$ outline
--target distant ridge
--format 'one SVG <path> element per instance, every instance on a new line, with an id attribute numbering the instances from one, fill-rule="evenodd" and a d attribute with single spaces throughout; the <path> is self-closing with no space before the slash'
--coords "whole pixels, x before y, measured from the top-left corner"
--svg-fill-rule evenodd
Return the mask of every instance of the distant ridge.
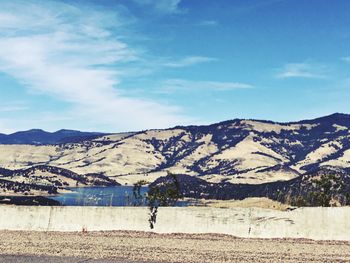
<path id="1" fill-rule="evenodd" d="M 248 118 L 236 118 L 223 121 L 215 123 L 204 125 L 178 125 L 172 128 L 181 128 L 206 127 L 215 126 L 221 124 L 226 124 L 235 122 L 246 121 L 251 121 L 264 123 L 271 124 L 279 124 L 284 125 L 293 124 L 314 123 L 319 122 L 317 123 L 331 121 L 331 122 L 338 121 L 345 122 L 343 121 L 350 122 L 350 114 L 342 113 L 332 113 L 334 114 L 325 115 L 325 116 L 308 119 L 305 119 L 293 121 L 277 121 L 260 119 Z"/>
<path id="2" fill-rule="evenodd" d="M 43 130 L 39 129 L 32 129 L 25 131 L 21 131 L 6 135 L 7 134 L 0 134 L 0 144 L 22 144 L 39 145 L 56 144 L 78 142 L 84 140 L 96 138 L 96 137 L 105 135 L 104 133 L 94 132 L 83 132 L 74 130 L 70 130 L 62 129 L 58 131 L 54 132 L 47 132 Z"/>
<path id="3" fill-rule="evenodd" d="M 87 132 L 65 129 L 61 129 L 55 132 L 48 132 L 41 129 L 32 129 L 25 131 L 20 131 L 10 134 L 6 134 L 0 133 L 0 144 L 19 144 L 42 145 L 54 144 L 75 143 L 85 140 L 92 140 L 98 137 L 110 134 L 112 133 L 92 132 Z M 277 122 L 272 120 L 250 119 L 241 119 L 237 118 L 207 125 L 190 125 L 186 126 L 180 125 L 171 128 L 161 129 L 159 130 L 169 130 L 183 128 L 193 130 L 201 130 L 203 131 L 208 130 L 219 125 L 225 125 L 233 123 L 239 123 L 242 121 L 251 121 L 269 124 L 278 124 L 282 125 L 322 123 L 324 124 L 329 123 L 330 125 L 335 124 L 350 126 L 350 114 L 340 113 L 335 113 L 325 116 L 312 119 L 307 119 L 298 121 L 282 122 Z M 144 132 L 148 130 L 138 132 Z"/>

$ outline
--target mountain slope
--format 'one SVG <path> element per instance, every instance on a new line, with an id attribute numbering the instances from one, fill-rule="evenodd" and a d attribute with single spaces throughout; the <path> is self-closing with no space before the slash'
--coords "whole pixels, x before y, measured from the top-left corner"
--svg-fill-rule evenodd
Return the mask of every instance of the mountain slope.
<path id="1" fill-rule="evenodd" d="M 12 170 L 0 168 L 0 192 L 7 195 L 22 194 L 28 195 L 33 194 L 40 195 L 55 194 L 67 187 L 86 186 L 114 186 L 119 184 L 110 178 L 100 174 L 78 174 L 66 169 L 56 167 L 52 166 L 41 165 L 35 166 L 26 169 Z"/>
<path id="2" fill-rule="evenodd" d="M 346 170 L 350 169 L 350 115 L 342 114 L 334 114 L 325 117 L 297 122 L 285 123 L 277 123 L 269 121 L 249 120 L 242 120 L 238 119 L 205 126 L 180 126 L 163 130 L 150 130 L 141 132 L 105 135 L 87 139 L 81 142 L 56 145 L 0 145 L 0 167 L 11 169 L 21 169 L 28 168 L 34 165 L 49 165 L 67 169 L 80 174 L 99 173 L 112 178 L 118 182 L 131 184 L 141 179 L 151 182 L 170 171 L 174 173 L 185 174 L 198 177 L 210 183 L 218 183 L 225 182 L 245 184 L 260 184 L 278 181 L 287 181 L 324 166 L 339 167 Z"/>
<path id="3" fill-rule="evenodd" d="M 324 167 L 309 173 L 287 181 L 280 181 L 261 184 L 257 185 L 247 184 L 233 184 L 225 182 L 215 183 L 211 183 L 196 177 L 185 175 L 177 175 L 177 179 L 180 187 L 182 196 L 191 198 L 227 200 L 233 199 L 240 200 L 251 197 L 266 197 L 284 203 L 300 206 L 324 206 L 321 201 L 327 201 L 321 198 L 325 191 L 320 191 L 320 186 L 327 191 L 326 195 L 330 197 L 327 203 L 333 200 L 343 205 L 350 204 L 350 174 L 342 169 L 330 167 Z M 174 179 L 170 176 L 165 176 L 159 178 L 150 185 L 162 188 L 168 182 L 170 182 Z"/>

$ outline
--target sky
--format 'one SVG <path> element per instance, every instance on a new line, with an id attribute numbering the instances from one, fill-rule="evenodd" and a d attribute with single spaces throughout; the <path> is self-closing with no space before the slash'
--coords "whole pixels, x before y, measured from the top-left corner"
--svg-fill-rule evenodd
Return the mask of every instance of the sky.
<path id="1" fill-rule="evenodd" d="M 48 130 L 71 129 L 90 131 L 117 132 L 171 127 L 177 125 L 208 124 L 236 118 L 265 119 L 282 122 L 314 118 L 338 112 L 350 113 L 350 1 L 344 0 L 149 0 L 0 0 L 0 134 L 35 128 Z"/>

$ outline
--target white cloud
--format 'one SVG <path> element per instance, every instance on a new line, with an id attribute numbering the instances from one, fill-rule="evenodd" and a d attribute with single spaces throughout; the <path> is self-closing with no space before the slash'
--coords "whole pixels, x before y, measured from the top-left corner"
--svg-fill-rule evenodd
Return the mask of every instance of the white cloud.
<path id="1" fill-rule="evenodd" d="M 177 91 L 200 90 L 209 90 L 226 91 L 240 89 L 244 89 L 253 88 L 253 86 L 249 84 L 245 83 L 235 82 L 227 82 L 205 81 L 195 81 L 180 79 L 170 79 L 165 81 L 161 84 L 161 88 L 156 91 L 162 93 L 172 93 Z"/>
<path id="2" fill-rule="evenodd" d="M 340 58 L 345 62 L 350 63 L 350 56 L 346 57 Z"/>
<path id="3" fill-rule="evenodd" d="M 182 13 L 185 11 L 179 7 L 181 0 L 132 0 L 140 5 L 152 7 L 154 10 L 161 14 L 169 14 Z"/>
<path id="4" fill-rule="evenodd" d="M 92 121 L 98 130 L 98 125 L 108 125 L 113 129 L 141 129 L 153 127 L 166 127 L 177 124 L 186 123 L 188 119 L 182 115 L 179 108 L 139 98 L 132 98 L 120 95 L 117 88 L 121 80 L 118 72 L 111 66 L 138 60 L 138 52 L 125 42 L 118 39 L 115 34 L 125 21 L 121 22 L 118 13 L 98 12 L 83 6 L 77 7 L 57 1 L 21 1 L 9 2 L 1 1 L 0 6 L 0 21 L 4 22 L 0 27 L 0 70 L 14 77 L 30 90 L 49 95 L 72 104 L 71 116 L 78 116 L 81 120 Z M 171 6 L 177 6 L 176 1 Z"/>
<path id="5" fill-rule="evenodd" d="M 6 106 L 1 106 L 0 109 L 0 113 L 16 112 L 19 111 L 27 110 L 29 108 L 25 106 L 8 105 L 4 105 Z"/>
<path id="6" fill-rule="evenodd" d="M 212 62 L 218 60 L 215 58 L 199 56 L 190 56 L 177 61 L 169 62 L 164 63 L 163 66 L 170 67 L 178 68 L 183 67 L 191 66 L 202 63 L 208 62 Z"/>
<path id="7" fill-rule="evenodd" d="M 202 20 L 204 21 L 200 21 L 200 22 L 196 24 L 199 26 L 215 26 L 219 25 L 218 21 L 214 20 Z"/>
<path id="8" fill-rule="evenodd" d="M 325 72 L 325 66 L 316 64 L 304 63 L 291 63 L 284 65 L 284 66 L 276 75 L 276 77 L 281 79 L 292 78 L 324 78 L 326 77 Z"/>

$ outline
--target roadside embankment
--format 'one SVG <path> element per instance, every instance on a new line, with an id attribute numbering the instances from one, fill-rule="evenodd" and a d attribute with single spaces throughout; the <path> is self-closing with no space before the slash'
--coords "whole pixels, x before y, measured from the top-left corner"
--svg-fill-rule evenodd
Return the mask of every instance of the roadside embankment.
<path id="1" fill-rule="evenodd" d="M 290 211 L 284 211 L 256 208 L 230 208 L 226 209 L 209 207 L 168 207 L 159 209 L 157 220 L 155 227 L 152 231 L 158 233 L 209 233 L 226 234 L 246 238 L 304 238 L 318 240 L 350 240 L 349 220 L 350 216 L 350 207 L 320 208 L 301 208 Z M 45 231 L 80 231 L 84 230 L 91 231 L 150 231 L 148 220 L 150 211 L 145 207 L 53 207 L 31 206 L 10 206 L 2 205 L 0 209 L 0 230 Z"/>

